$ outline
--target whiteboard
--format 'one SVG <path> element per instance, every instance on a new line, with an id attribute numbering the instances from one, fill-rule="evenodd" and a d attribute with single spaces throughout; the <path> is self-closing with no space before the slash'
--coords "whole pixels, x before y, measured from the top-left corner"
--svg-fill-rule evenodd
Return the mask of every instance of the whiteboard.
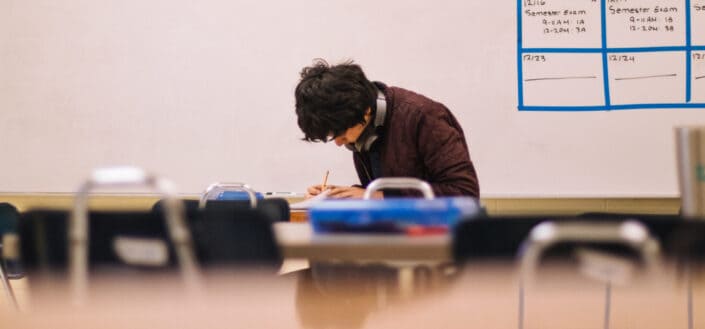
<path id="1" fill-rule="evenodd" d="M 705 122 L 705 109 L 666 109 L 572 112 L 518 111 L 517 1 L 424 0 L 384 1 L 265 0 L 225 1 L 134 1 L 80 0 L 60 2 L 49 0 L 1 0 L 0 13 L 0 192 L 73 192 L 94 167 L 119 164 L 141 166 L 173 181 L 181 193 L 198 193 L 214 181 L 246 182 L 259 191 L 304 191 L 306 186 L 319 183 L 329 168 L 331 185 L 357 183 L 349 151 L 331 144 L 305 143 L 296 123 L 293 93 L 300 69 L 320 57 L 332 63 L 353 59 L 363 67 L 369 78 L 419 92 L 447 105 L 463 125 L 478 174 L 483 197 L 588 197 L 593 196 L 668 197 L 677 195 L 673 126 Z"/>

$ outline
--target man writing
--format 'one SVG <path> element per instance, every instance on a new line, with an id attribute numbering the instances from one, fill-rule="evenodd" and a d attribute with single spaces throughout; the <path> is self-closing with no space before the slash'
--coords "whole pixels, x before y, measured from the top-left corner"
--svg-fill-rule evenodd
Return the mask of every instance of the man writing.
<path id="1" fill-rule="evenodd" d="M 315 142 L 335 141 L 337 146 L 344 146 L 353 152 L 353 160 L 361 185 L 353 186 L 328 186 L 330 198 L 361 198 L 365 188 L 374 179 L 382 177 L 415 177 L 428 182 L 437 196 L 480 196 L 477 177 L 460 124 L 444 105 L 414 92 L 368 80 L 360 66 L 350 62 L 331 66 L 319 59 L 313 66 L 303 68 L 295 93 L 298 124 L 304 134 L 304 140 Z M 378 191 L 374 197 L 394 195 L 416 195 L 415 191 Z M 322 193 L 322 184 L 307 188 L 307 198 Z"/>

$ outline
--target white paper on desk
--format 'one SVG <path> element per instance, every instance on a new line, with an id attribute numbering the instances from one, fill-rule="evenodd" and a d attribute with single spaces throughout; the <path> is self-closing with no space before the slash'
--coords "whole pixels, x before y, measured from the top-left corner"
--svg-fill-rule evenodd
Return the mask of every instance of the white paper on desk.
<path id="1" fill-rule="evenodd" d="M 312 198 L 299 202 L 290 204 L 290 209 L 295 210 L 304 210 L 309 209 L 312 205 L 327 199 L 327 197 L 330 193 L 330 190 L 326 190 Z"/>

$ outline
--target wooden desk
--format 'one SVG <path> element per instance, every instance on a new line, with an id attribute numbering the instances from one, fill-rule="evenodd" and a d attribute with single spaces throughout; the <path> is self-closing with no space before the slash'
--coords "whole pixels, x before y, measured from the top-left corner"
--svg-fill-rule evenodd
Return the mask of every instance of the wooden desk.
<path id="1" fill-rule="evenodd" d="M 290 213 L 290 222 L 292 222 L 297 223 L 308 222 L 308 212 L 305 210 L 291 210 Z"/>
<path id="2" fill-rule="evenodd" d="M 412 237 L 404 235 L 342 234 L 315 235 L 309 223 L 276 223 L 274 227 L 278 242 L 282 248 L 284 258 L 303 258 L 311 260 L 369 261 L 423 261 L 444 262 L 453 260 L 450 248 L 451 239 L 450 235 L 439 235 Z"/>

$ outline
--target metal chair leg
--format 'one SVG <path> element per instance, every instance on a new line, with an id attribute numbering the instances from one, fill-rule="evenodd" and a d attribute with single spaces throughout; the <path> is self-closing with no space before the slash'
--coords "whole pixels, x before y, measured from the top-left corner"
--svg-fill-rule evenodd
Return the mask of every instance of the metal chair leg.
<path id="1" fill-rule="evenodd" d="M 2 281 L 3 288 L 5 292 L 6 297 L 10 302 L 15 309 L 18 309 L 17 301 L 11 286 L 9 282 L 5 266 L 4 261 L 0 259 L 0 281 Z"/>
<path id="2" fill-rule="evenodd" d="M 693 300 L 692 283 L 691 270 L 689 264 L 686 268 L 687 284 L 687 311 L 688 329 L 694 329 L 693 314 Z"/>
<path id="3" fill-rule="evenodd" d="M 518 329 L 523 329 L 524 327 L 524 321 L 525 303 L 525 299 L 524 282 L 523 278 L 521 278 L 519 284 L 519 290 L 518 317 Z"/>
<path id="4" fill-rule="evenodd" d="M 605 305 L 604 322 L 603 326 L 605 329 L 609 329 L 611 305 L 611 283 L 609 280 L 607 283 L 606 281 L 605 301 Z"/>

